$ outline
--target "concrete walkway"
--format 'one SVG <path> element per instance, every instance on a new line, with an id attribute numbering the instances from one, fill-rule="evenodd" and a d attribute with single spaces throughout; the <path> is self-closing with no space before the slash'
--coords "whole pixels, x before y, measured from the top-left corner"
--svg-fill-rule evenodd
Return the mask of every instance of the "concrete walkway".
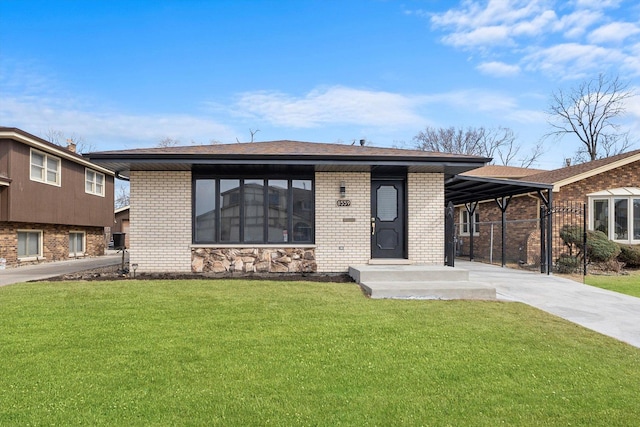
<path id="1" fill-rule="evenodd" d="M 62 275 L 90 269 L 105 267 L 120 264 L 122 260 L 122 254 L 111 251 L 106 255 L 98 257 L 92 257 L 63 261 L 44 263 L 0 270 L 0 286 L 36 280 L 41 280 Z"/>
<path id="2" fill-rule="evenodd" d="M 490 284 L 495 287 L 498 300 L 515 301 L 524 303 L 560 317 L 605 335 L 612 337 L 640 348 L 640 298 L 630 296 L 586 285 L 564 278 L 485 264 L 477 262 L 460 261 L 456 260 L 456 267 L 469 270 L 469 280 Z"/>

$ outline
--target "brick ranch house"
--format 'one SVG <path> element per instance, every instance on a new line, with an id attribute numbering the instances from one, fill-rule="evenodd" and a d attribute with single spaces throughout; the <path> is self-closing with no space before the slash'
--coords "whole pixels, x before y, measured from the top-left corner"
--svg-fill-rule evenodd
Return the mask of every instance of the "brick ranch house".
<path id="1" fill-rule="evenodd" d="M 444 255 L 444 181 L 448 177 L 485 165 L 490 159 L 479 157 L 376 147 L 290 141 L 267 142 L 244 143 L 99 152 L 90 154 L 91 161 L 130 179 L 130 261 L 141 272 L 206 272 L 225 273 L 308 272 L 329 273 L 346 272 L 350 264 L 397 263 L 443 264 Z"/>
<path id="2" fill-rule="evenodd" d="M 114 175 L 111 171 L 91 163 L 84 157 L 76 153 L 73 144 L 66 148 L 56 145 L 16 128 L 0 127 L 0 258 L 4 259 L 3 265 L 13 266 L 41 262 L 64 260 L 77 257 L 105 255 L 105 228 L 113 225 L 113 209 Z"/>
<path id="3" fill-rule="evenodd" d="M 640 149 L 630 152 L 594 161 L 547 171 L 489 166 L 468 172 L 463 175 L 487 177 L 491 176 L 553 185 L 553 203 L 554 207 L 573 206 L 580 208 L 586 203 L 587 229 L 603 231 L 613 241 L 628 244 L 640 244 Z M 539 227 L 541 200 L 534 192 L 513 197 L 506 212 L 509 222 L 507 233 L 507 250 L 510 260 L 528 264 L 539 263 L 540 234 Z M 474 232 L 474 256 L 481 259 L 489 256 L 489 223 L 500 223 L 501 211 L 492 199 L 479 204 L 472 219 L 464 206 L 458 206 L 458 228 L 461 254 L 469 255 L 469 235 Z M 562 224 L 554 219 L 554 259 L 558 256 L 562 248 L 558 233 Z M 496 227 L 494 241 L 501 237 L 501 230 Z"/>

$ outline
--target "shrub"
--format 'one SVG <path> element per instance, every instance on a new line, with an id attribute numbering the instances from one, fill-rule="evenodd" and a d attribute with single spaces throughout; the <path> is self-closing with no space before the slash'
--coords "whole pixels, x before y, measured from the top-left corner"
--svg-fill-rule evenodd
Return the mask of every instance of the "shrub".
<path id="1" fill-rule="evenodd" d="M 619 262 L 621 262 L 630 267 L 640 267 L 640 245 L 620 245 L 621 251 L 617 258 Z"/>
<path id="2" fill-rule="evenodd" d="M 607 235 L 600 231 L 587 230 L 587 257 L 590 262 L 607 262 L 614 259 L 619 255 L 621 250 L 618 244 L 608 239 Z M 575 225 L 565 225 L 560 231 L 560 236 L 569 250 L 569 255 L 573 255 L 575 251 L 577 257 L 581 257 L 584 252 L 583 237 L 583 228 Z"/>
<path id="3" fill-rule="evenodd" d="M 574 273 L 579 271 L 582 263 L 580 258 L 576 256 L 568 254 L 561 254 L 557 261 L 557 272 L 563 274 L 567 274 Z"/>
<path id="4" fill-rule="evenodd" d="M 610 240 L 608 238 L 602 231 L 587 231 L 587 255 L 590 262 L 607 262 L 617 257 L 621 251 L 620 247 L 617 243 Z"/>

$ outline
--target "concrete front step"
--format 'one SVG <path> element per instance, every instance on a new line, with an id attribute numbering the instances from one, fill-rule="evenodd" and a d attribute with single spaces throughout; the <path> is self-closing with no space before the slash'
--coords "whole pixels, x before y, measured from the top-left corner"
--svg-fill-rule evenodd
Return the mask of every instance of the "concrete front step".
<path id="1" fill-rule="evenodd" d="M 349 274 L 362 288 L 366 294 L 373 298 L 416 299 L 439 299 L 443 300 L 458 299 L 469 299 L 496 300 L 496 289 L 486 284 L 469 281 L 469 274 L 468 270 L 437 265 L 423 265 L 413 264 L 411 265 L 358 265 L 349 267 Z"/>
<path id="2" fill-rule="evenodd" d="M 415 264 L 411 265 L 358 265 L 349 267 L 349 274 L 357 283 L 370 282 L 393 282 L 397 281 L 408 282 L 421 282 L 438 281 L 442 282 L 451 281 L 468 281 L 469 277 L 469 270 L 437 265 L 422 265 Z"/>
<path id="3" fill-rule="evenodd" d="M 496 292 L 495 288 L 488 285 L 466 281 L 415 281 L 407 282 L 401 281 L 385 282 L 375 281 L 373 282 L 360 282 L 360 285 L 366 294 L 375 299 L 425 299 L 448 300 L 460 299 L 475 300 L 496 300 Z"/>

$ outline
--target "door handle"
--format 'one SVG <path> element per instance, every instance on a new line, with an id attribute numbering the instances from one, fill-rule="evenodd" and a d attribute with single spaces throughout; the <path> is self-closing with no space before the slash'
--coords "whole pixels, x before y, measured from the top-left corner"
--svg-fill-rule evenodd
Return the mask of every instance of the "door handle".
<path id="1" fill-rule="evenodd" d="M 375 235 L 375 231 L 376 225 L 375 217 L 371 217 L 371 234 L 374 235 Z"/>

